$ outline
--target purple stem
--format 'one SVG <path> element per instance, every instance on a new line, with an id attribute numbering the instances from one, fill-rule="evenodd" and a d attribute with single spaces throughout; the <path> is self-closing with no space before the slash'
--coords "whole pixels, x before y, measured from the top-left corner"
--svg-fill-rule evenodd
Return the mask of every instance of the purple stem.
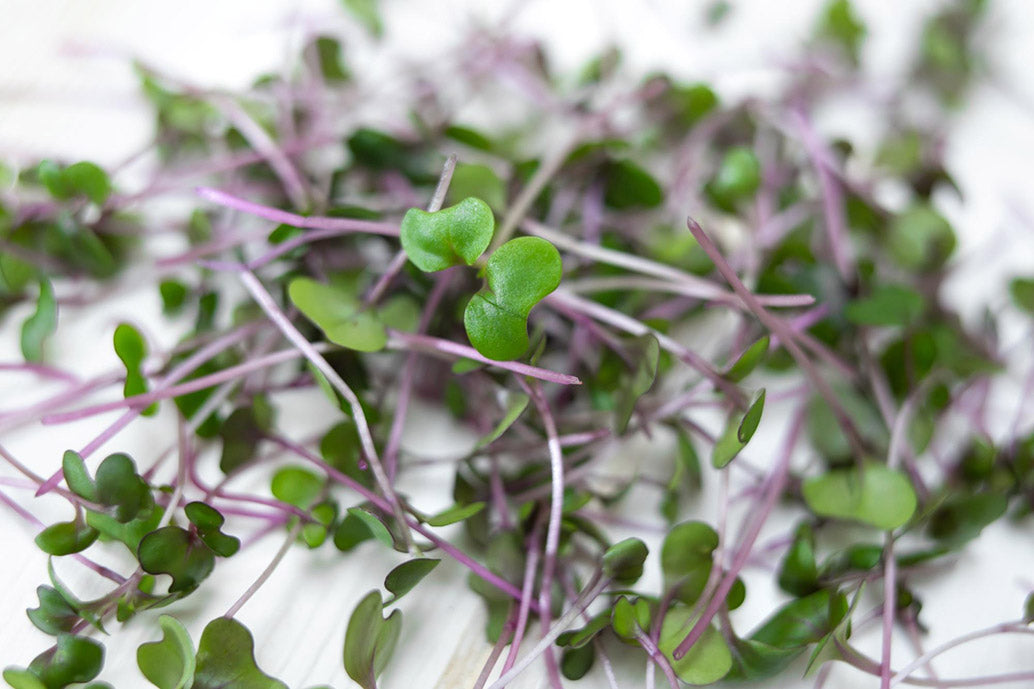
<path id="1" fill-rule="evenodd" d="M 566 385 L 581 385 L 581 380 L 575 376 L 559 373 L 517 362 L 492 360 L 485 357 L 471 347 L 432 336 L 416 334 L 393 330 L 389 330 L 388 349 L 405 350 L 416 350 L 462 357 L 508 370 L 523 375 L 545 381 Z"/>
<path id="2" fill-rule="evenodd" d="M 196 191 L 197 195 L 213 203 L 248 214 L 257 216 L 279 224 L 287 224 L 295 227 L 322 230 L 349 232 L 361 232 L 397 237 L 399 232 L 397 224 L 357 219 L 326 217 L 322 216 L 304 216 L 245 200 L 222 191 L 207 187 L 198 187 Z"/>

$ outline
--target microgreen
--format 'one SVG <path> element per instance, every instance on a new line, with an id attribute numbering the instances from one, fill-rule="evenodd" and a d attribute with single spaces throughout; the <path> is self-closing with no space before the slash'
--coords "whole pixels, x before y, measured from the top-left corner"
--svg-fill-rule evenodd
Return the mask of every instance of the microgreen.
<path id="1" fill-rule="evenodd" d="M 21 309 L 9 370 L 41 380 L 42 401 L 13 399 L 0 413 L 0 433 L 91 419 L 116 410 L 77 451 L 21 459 L 3 446 L 2 503 L 30 525 L 49 567 L 21 622 L 52 637 L 53 647 L 2 676 L 14 689 L 102 688 L 103 644 L 126 644 L 125 622 L 149 634 L 136 651 L 139 673 L 158 689 L 284 689 L 298 678 L 274 679 L 258 668 L 255 637 L 235 616 L 286 559 L 382 570 L 384 588 L 362 596 L 336 640 L 346 675 L 365 689 L 378 687 L 406 624 L 431 624 L 426 601 L 463 582 L 485 603 L 486 663 L 477 686 L 500 689 L 541 660 L 550 687 L 599 685 L 616 669 L 646 664 L 645 686 L 767 680 L 834 662 L 880 678 L 882 687 L 916 679 L 895 635 L 935 626 L 924 574 L 943 576 L 1002 518 L 1024 525 L 1034 510 L 1034 430 L 1026 406 L 1002 414 L 999 384 L 1034 385 L 1009 319 L 1034 315 L 1034 281 L 1023 267 L 990 290 L 978 320 L 960 312 L 945 286 L 973 264 L 965 210 L 969 188 L 949 170 L 957 109 L 991 64 L 979 55 L 986 1 L 949 1 L 916 24 L 907 89 L 887 100 L 868 63 L 870 28 L 852 0 L 827 0 L 813 18 L 811 37 L 763 93 L 728 98 L 726 84 L 659 72 L 643 77 L 617 46 L 594 55 L 572 74 L 557 71 L 543 46 L 480 22 L 443 58 L 412 65 L 375 127 L 355 102 L 383 109 L 362 52 L 390 32 L 376 0 L 341 1 L 362 32 L 300 22 L 299 54 L 241 91 L 213 90 L 134 65 L 157 128 L 148 183 L 125 195 L 122 169 L 56 158 L 0 165 L 0 310 Z M 117 288 L 143 286 L 168 332 L 143 313 L 104 315 L 111 370 L 88 374 L 69 358 L 89 349 L 69 340 L 58 320 L 99 309 L 112 277 L 129 267 Z M 267 548 L 269 538 L 281 543 L 221 617 L 197 616 L 227 559 L 245 548 Z M 877 125 L 871 136 L 829 135 L 828 113 L 846 101 Z M 1032 680 L 1027 673 L 922 680 L 963 687 Z M 879 659 L 854 644 L 851 633 L 874 620 L 883 626 Z M 143 443 L 133 457 L 117 450 L 127 426 L 177 441 Z M 81 566 L 98 579 L 84 597 L 57 574 Z M 1017 621 L 994 631 L 1028 631 L 1034 598 L 1017 593 Z M 717 1 L 706 15 L 725 28 L 749 9 Z M 169 211 L 163 197 L 194 189 L 197 204 Z M 65 509 L 43 522 L 31 493 Z M 430 444 L 431 431 L 451 443 L 444 458 Z M 304 631 L 287 605 L 276 620 Z M 200 640 L 186 630 L 208 619 Z"/>

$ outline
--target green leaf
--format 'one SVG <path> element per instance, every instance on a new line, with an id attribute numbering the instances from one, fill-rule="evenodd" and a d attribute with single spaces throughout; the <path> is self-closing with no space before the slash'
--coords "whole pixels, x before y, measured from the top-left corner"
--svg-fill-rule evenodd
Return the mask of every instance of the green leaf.
<path id="1" fill-rule="evenodd" d="M 5 670 L 4 677 L 13 686 L 31 688 L 41 686 L 47 689 L 62 689 L 71 684 L 88 682 L 96 677 L 103 667 L 104 649 L 97 641 L 80 636 L 62 633 L 57 636 L 55 647 L 41 653 L 30 664 L 27 672 L 14 672 L 20 685 L 11 682 Z M 28 677 L 36 677 L 40 684 L 34 685 Z"/>
<path id="2" fill-rule="evenodd" d="M 400 238 L 402 246 L 409 259 L 423 272 L 435 272 L 457 265 L 473 265 L 489 246 L 494 232 L 494 216 L 488 204 L 476 197 L 469 197 L 452 206 L 433 212 L 428 212 L 418 208 L 412 208 L 406 213 L 400 226 Z"/>
<path id="3" fill-rule="evenodd" d="M 759 161 L 753 151 L 744 147 L 733 147 L 724 156 L 715 175 L 704 188 L 709 198 L 718 208 L 733 213 L 739 203 L 753 198 L 761 182 L 761 169 Z"/>
<path id="4" fill-rule="evenodd" d="M 272 479 L 271 486 L 271 491 L 277 499 L 305 510 L 310 508 L 317 500 L 323 492 L 326 482 L 313 472 L 300 467 L 288 466 L 277 470 Z"/>
<path id="5" fill-rule="evenodd" d="M 806 480 L 803 485 L 803 492 L 806 503 L 817 515 L 858 521 L 885 530 L 896 529 L 909 521 L 916 509 L 917 499 L 911 483 L 904 473 L 876 463 L 871 463 L 864 466 L 861 471 L 854 469 L 842 469 L 831 471 L 824 475 Z"/>
<path id="6" fill-rule="evenodd" d="M 168 574 L 174 579 L 168 590 L 172 593 L 193 590 L 210 574 L 214 566 L 214 555 L 212 550 L 199 539 L 180 527 L 174 526 L 167 526 L 147 534 L 140 542 L 137 553 L 140 564 L 144 571 L 153 574 Z"/>
<path id="7" fill-rule="evenodd" d="M 373 534 L 364 520 L 352 514 L 346 514 L 335 530 L 333 541 L 336 548 L 344 552 L 348 552 L 364 541 L 373 538 Z"/>
<path id="8" fill-rule="evenodd" d="M 689 684 L 700 685 L 713 683 L 724 677 L 732 667 L 732 655 L 721 634 L 710 624 L 699 639 L 679 661 L 674 658 L 673 652 L 693 627 L 697 619 L 692 606 L 676 605 L 670 608 L 664 618 L 658 646 L 668 660 L 676 674 L 681 680 Z"/>
<path id="9" fill-rule="evenodd" d="M 765 389 L 761 389 L 742 417 L 735 414 L 731 415 L 721 436 L 717 439 L 712 451 L 712 465 L 716 468 L 721 469 L 728 465 L 748 443 L 759 425 L 764 406 L 765 396 Z"/>
<path id="10" fill-rule="evenodd" d="M 507 405 L 505 413 L 503 417 L 491 432 L 481 438 L 475 447 L 480 448 L 490 444 L 500 437 L 523 413 L 529 404 L 530 399 L 527 394 L 519 393 L 516 393 L 507 395 Z"/>
<path id="11" fill-rule="evenodd" d="M 162 313 L 168 316 L 174 316 L 181 312 L 186 303 L 187 297 L 189 293 L 188 288 L 181 282 L 172 279 L 159 282 L 159 292 L 162 303 Z"/>
<path id="12" fill-rule="evenodd" d="M 186 629 L 176 618 L 163 614 L 158 620 L 163 633 L 162 640 L 142 644 L 137 650 L 137 664 L 145 678 L 160 689 L 191 689 L 194 680 L 196 665 L 193 643 Z"/>
<path id="13" fill-rule="evenodd" d="M 583 678 L 591 669 L 594 663 L 595 657 L 595 651 L 593 645 L 585 645 L 578 647 L 565 649 L 561 656 L 560 667 L 561 672 L 565 678 L 573 681 Z"/>
<path id="14" fill-rule="evenodd" d="M 101 540 L 114 540 L 124 543 L 132 553 L 136 553 L 141 539 L 146 535 L 156 529 L 164 511 L 160 506 L 142 513 L 134 519 L 125 523 L 120 522 L 108 514 L 92 511 L 87 511 L 86 520 L 89 525 L 100 532 Z"/>
<path id="15" fill-rule="evenodd" d="M 219 617 L 208 624 L 203 631 L 199 644 L 196 659 L 195 681 L 191 689 L 282 689 L 288 689 L 284 683 L 268 676 L 257 667 L 254 655 L 254 645 L 251 633 L 239 622 L 231 618 Z"/>
<path id="16" fill-rule="evenodd" d="M 636 538 L 627 538 L 608 548 L 604 553 L 602 559 L 602 565 L 604 573 L 620 585 L 630 585 L 634 583 L 642 576 L 644 563 L 648 553 L 648 549 L 644 542 Z"/>
<path id="17" fill-rule="evenodd" d="M 611 161 L 605 168 L 604 204 L 618 210 L 626 210 L 636 208 L 655 208 L 661 204 L 664 196 L 661 186 L 646 170 L 629 160 Z"/>
<path id="18" fill-rule="evenodd" d="M 371 472 L 360 468 L 361 446 L 357 429 L 353 420 L 349 417 L 331 427 L 320 441 L 320 453 L 327 463 L 361 484 L 368 487 L 372 486 Z"/>
<path id="19" fill-rule="evenodd" d="M 727 379 L 733 382 L 740 382 L 750 374 L 762 360 L 768 351 L 770 343 L 770 337 L 766 335 L 761 338 L 750 345 L 729 368 L 724 374 Z"/>
<path id="20" fill-rule="evenodd" d="M 123 390 L 125 397 L 146 393 L 148 388 L 146 379 L 142 372 L 141 367 L 148 351 L 146 343 L 139 331 L 128 323 L 121 323 L 116 327 L 113 337 L 114 350 L 126 369 L 126 377 Z M 141 412 L 145 416 L 153 415 L 157 410 L 159 404 L 153 403 Z"/>
<path id="21" fill-rule="evenodd" d="M 605 611 L 598 614 L 589 620 L 584 627 L 574 630 L 570 630 L 563 633 L 557 638 L 557 645 L 564 646 L 569 646 L 575 648 L 583 646 L 587 644 L 602 630 L 610 626 L 612 617 L 610 612 Z"/>
<path id="22" fill-rule="evenodd" d="M 737 440 L 745 445 L 750 441 L 756 431 L 761 419 L 764 407 L 766 389 L 762 388 L 750 405 L 737 428 Z"/>
<path id="23" fill-rule="evenodd" d="M 97 530 L 82 522 L 78 521 L 56 523 L 46 528 L 36 536 L 35 541 L 42 551 L 50 555 L 61 556 L 80 552 L 90 546 L 98 537 Z"/>
<path id="24" fill-rule="evenodd" d="M 860 46 L 866 34 L 866 27 L 858 18 L 849 0 L 831 0 L 822 14 L 818 29 L 818 34 L 839 43 L 852 62 L 857 64 L 859 57 Z"/>
<path id="25" fill-rule="evenodd" d="M 22 323 L 20 344 L 22 353 L 27 362 L 42 362 L 44 351 L 44 343 L 47 337 L 56 330 L 57 322 L 57 306 L 51 281 L 44 279 L 39 284 L 39 293 L 35 312 Z"/>
<path id="26" fill-rule="evenodd" d="M 475 502 L 468 504 L 456 504 L 437 514 L 426 519 L 426 523 L 435 527 L 440 527 L 463 521 L 481 512 L 486 506 L 486 502 Z"/>
<path id="27" fill-rule="evenodd" d="M 96 502 L 97 498 L 95 486 L 85 466 L 85 462 L 79 454 L 72 450 L 68 450 L 63 454 L 62 465 L 63 475 L 67 484 L 72 492 L 87 500 Z"/>
<path id="28" fill-rule="evenodd" d="M 26 611 L 31 622 L 39 629 L 49 635 L 56 635 L 63 632 L 70 632 L 77 622 L 81 619 L 76 607 L 57 590 L 51 587 L 40 585 L 36 590 L 39 601 L 39 607 L 31 608 Z"/>
<path id="29" fill-rule="evenodd" d="M 985 527 L 995 522 L 1005 514 L 1008 508 L 1009 500 L 1004 494 L 989 493 L 959 494 L 952 495 L 933 512 L 927 527 L 928 535 L 949 547 L 957 547 L 977 537 Z"/>
<path id="30" fill-rule="evenodd" d="M 27 670 L 14 667 L 8 667 L 3 672 L 3 679 L 14 689 L 48 689 L 33 673 Z"/>
<path id="31" fill-rule="evenodd" d="M 394 547 L 394 541 L 389 531 L 380 519 L 364 509 L 357 507 L 352 507 L 347 510 L 348 514 L 353 516 L 363 522 L 373 536 L 380 542 L 389 547 Z"/>
<path id="32" fill-rule="evenodd" d="M 355 296 L 341 289 L 303 277 L 297 277 L 289 283 L 288 294 L 291 301 L 305 316 L 322 330 L 329 341 L 340 346 L 359 351 L 369 352 L 382 350 L 388 340 L 385 329 L 375 313 L 363 309 Z"/>
<path id="33" fill-rule="evenodd" d="M 624 377 L 623 383 L 615 395 L 615 429 L 620 435 L 625 432 L 639 398 L 651 389 L 656 378 L 660 354 L 659 344 L 655 336 L 649 334 L 638 338 L 629 353 L 635 362 L 635 367 L 631 374 Z"/>
<path id="34" fill-rule="evenodd" d="M 384 580 L 384 588 L 394 595 L 385 605 L 395 602 L 411 590 L 439 564 L 440 560 L 431 558 L 416 558 L 403 563 L 392 569 Z"/>
<path id="35" fill-rule="evenodd" d="M 677 585 L 676 597 L 686 603 L 693 603 L 699 598 L 703 591 L 711 571 L 713 554 L 719 543 L 718 535 L 712 527 L 702 521 L 689 521 L 678 524 L 669 530 L 662 544 L 660 561 L 666 589 Z"/>
<path id="36" fill-rule="evenodd" d="M 109 512 L 118 522 L 127 523 L 154 508 L 154 501 L 150 486 L 137 474 L 134 461 L 127 455 L 122 453 L 114 453 L 105 458 L 98 467 L 95 478 L 95 487 L 96 501 L 110 508 Z"/>
<path id="37" fill-rule="evenodd" d="M 781 608 L 751 635 L 752 639 L 777 648 L 800 648 L 820 640 L 834 629 L 847 614 L 848 604 L 843 594 L 822 590 L 808 596 L 792 601 Z"/>
<path id="38" fill-rule="evenodd" d="M 240 548 L 240 540 L 235 537 L 222 533 L 221 528 L 226 520 L 219 511 L 203 502 L 195 501 L 189 503 L 184 507 L 184 511 L 189 521 L 195 525 L 199 537 L 213 552 L 222 557 L 229 557 L 235 554 Z"/>
<path id="39" fill-rule="evenodd" d="M 878 286 L 869 297 L 853 301 L 846 305 L 844 315 L 850 321 L 859 325 L 870 326 L 908 326 L 919 318 L 925 309 L 925 300 L 921 294 L 906 286 L 887 284 Z"/>
<path id="40" fill-rule="evenodd" d="M 464 313 L 464 324 L 471 343 L 480 353 L 490 359 L 509 360 L 520 356 L 528 349 L 527 320 L 532 308 L 559 285 L 562 273 L 561 257 L 551 243 L 536 237 L 521 237 L 505 243 L 491 255 L 485 267 L 487 287 L 476 294 L 468 303 Z"/>
<path id="41" fill-rule="evenodd" d="M 495 213 L 501 213 L 505 210 L 507 202 L 506 187 L 494 170 L 486 165 L 460 163 L 456 165 L 448 190 L 447 203 L 456 204 L 469 197 L 473 197 L 483 200 Z"/>
<path id="42" fill-rule="evenodd" d="M 611 625 L 615 634 L 623 639 L 629 640 L 634 639 L 640 630 L 636 617 L 635 604 L 627 597 L 623 595 L 618 597 L 614 603 L 611 618 Z"/>
<path id="43" fill-rule="evenodd" d="M 61 172 L 62 181 L 65 187 L 71 194 L 77 194 L 85 196 L 98 206 L 103 205 L 112 191 L 110 180 L 106 172 L 94 163 L 83 161 L 70 165 Z"/>
<path id="44" fill-rule="evenodd" d="M 787 668 L 793 660 L 803 652 L 803 648 L 778 648 L 753 639 L 744 639 L 736 638 L 731 649 L 734 663 L 732 670 L 726 677 L 727 681 L 749 680 L 756 681 L 772 678 Z"/>
<path id="45" fill-rule="evenodd" d="M 379 0 L 341 0 L 343 6 L 355 19 L 359 21 L 368 32 L 374 37 L 379 38 L 383 35 L 384 29 L 380 13 L 379 4 Z"/>
<path id="46" fill-rule="evenodd" d="M 894 259 L 905 269 L 916 271 L 934 270 L 941 267 L 953 253 L 956 245 L 955 233 L 948 221 L 929 205 L 917 203 L 895 217 L 890 226 L 887 238 L 887 248 Z"/>
<path id="47" fill-rule="evenodd" d="M 355 681 L 365 689 L 376 689 L 376 679 L 383 671 L 393 652 L 401 631 L 402 613 L 396 609 L 386 619 L 381 616 L 383 606 L 380 593 L 375 590 L 368 593 L 359 603 L 350 617 L 346 632 L 343 655 L 346 672 Z"/>
<path id="48" fill-rule="evenodd" d="M 328 82 L 344 82 L 349 80 L 351 76 L 342 61 L 342 51 L 340 41 L 330 36 L 317 36 L 312 45 L 323 79 Z"/>
<path id="49" fill-rule="evenodd" d="M 218 433 L 222 441 L 222 449 L 219 466 L 222 471 L 227 474 L 248 463 L 253 459 L 260 443 L 272 425 L 270 409 L 262 397 L 255 397 L 252 404 L 238 407 L 223 422 Z"/>
<path id="50" fill-rule="evenodd" d="M 1034 315 L 1034 278 L 1026 278 L 1018 277 L 1012 279 L 1009 284 L 1009 291 L 1013 301 L 1019 308 L 1025 311 L 1030 315 Z"/>
<path id="51" fill-rule="evenodd" d="M 804 596 L 814 592 L 818 589 L 818 570 L 816 565 L 814 551 L 815 547 L 813 531 L 808 523 L 802 523 L 796 530 L 793 542 L 782 562 L 777 579 L 779 586 L 784 590 L 796 596 Z"/>

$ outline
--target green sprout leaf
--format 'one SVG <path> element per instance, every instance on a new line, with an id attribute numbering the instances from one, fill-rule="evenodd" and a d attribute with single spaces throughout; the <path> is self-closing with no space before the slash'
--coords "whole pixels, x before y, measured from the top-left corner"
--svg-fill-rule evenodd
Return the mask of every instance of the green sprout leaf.
<path id="1" fill-rule="evenodd" d="M 452 206 L 433 212 L 428 212 L 418 208 L 408 210 L 400 226 L 400 240 L 406 255 L 423 272 L 435 272 L 457 265 L 473 265 L 489 246 L 494 232 L 494 216 L 488 204 L 476 197 L 469 197 Z"/>
<path id="2" fill-rule="evenodd" d="M 257 667 L 254 655 L 254 644 L 251 632 L 239 622 L 231 618 L 219 617 L 208 624 L 202 633 L 196 658 L 195 682 L 190 689 L 225 689 L 231 687 L 235 689 L 288 689 L 285 684 L 265 674 Z"/>
<path id="3" fill-rule="evenodd" d="M 460 163 L 456 165 L 448 190 L 447 202 L 453 204 L 460 203 L 464 199 L 471 197 L 483 200 L 494 212 L 499 213 L 504 212 L 507 202 L 506 187 L 494 170 L 486 165 Z"/>
<path id="4" fill-rule="evenodd" d="M 99 535 L 97 530 L 80 521 L 56 523 L 44 529 L 35 539 L 36 544 L 47 554 L 61 556 L 80 552 L 92 545 Z"/>
<path id="5" fill-rule="evenodd" d="M 449 508 L 441 512 L 426 519 L 427 524 L 436 527 L 440 527 L 463 521 L 481 512 L 486 506 L 486 502 L 476 502 L 468 504 L 456 504 Z"/>
<path id="6" fill-rule="evenodd" d="M 748 443 L 759 425 L 765 402 L 765 389 L 761 389 L 743 416 L 738 418 L 735 414 L 731 415 L 721 436 L 717 439 L 712 452 L 712 465 L 716 468 L 724 468 L 733 460 Z"/>
<path id="7" fill-rule="evenodd" d="M 527 319 L 532 308 L 559 285 L 562 269 L 560 255 L 551 243 L 536 237 L 521 237 L 505 243 L 490 256 L 485 268 L 487 288 L 479 292 L 469 301 L 464 314 L 464 322 L 471 344 L 483 355 L 491 359 L 510 360 L 520 356 L 528 349 Z"/>
<path id="8" fill-rule="evenodd" d="M 807 596 L 818 589 L 818 570 L 816 565 L 814 535 L 812 528 L 806 523 L 802 523 L 796 530 L 793 542 L 782 562 L 777 579 L 780 588 L 796 596 Z"/>
<path id="9" fill-rule="evenodd" d="M 441 560 L 430 558 L 417 558 L 403 563 L 392 569 L 384 580 L 384 587 L 394 596 L 383 604 L 387 605 L 393 603 L 410 591 L 438 565 Z"/>
<path id="10" fill-rule="evenodd" d="M 845 308 L 844 314 L 848 320 L 859 325 L 872 326 L 908 326 L 919 318 L 925 309 L 925 301 L 921 294 L 905 286 L 888 284 L 877 287 L 871 296 L 851 302 Z"/>
<path id="11" fill-rule="evenodd" d="M 318 500 L 324 489 L 325 481 L 313 472 L 300 467 L 288 466 L 277 470 L 271 481 L 271 491 L 277 499 L 304 510 L 309 508 Z"/>
<path id="12" fill-rule="evenodd" d="M 219 511 L 203 502 L 195 501 L 184 506 L 184 511 L 188 519 L 196 528 L 199 537 L 213 552 L 222 557 L 230 557 L 240 549 L 240 541 L 235 537 L 222 533 L 221 528 L 226 519 Z"/>
<path id="13" fill-rule="evenodd" d="M 350 617 L 346 632 L 343 655 L 346 673 L 364 689 L 376 689 L 376 679 L 383 671 L 393 652 L 401 631 L 402 613 L 396 609 L 386 618 L 381 617 L 383 605 L 380 593 L 375 590 L 370 592 L 361 600 Z"/>
<path id="14" fill-rule="evenodd" d="M 744 147 L 733 147 L 724 156 L 714 177 L 705 185 L 705 191 L 712 202 L 719 208 L 728 212 L 734 212 L 738 204 L 753 197 L 761 183 L 761 169 L 759 161 L 753 151 Z"/>
<path id="15" fill-rule="evenodd" d="M 490 444 L 503 435 L 503 433 L 523 414 L 529 403 L 530 399 L 527 394 L 519 393 L 508 395 L 506 411 L 503 417 L 491 432 L 481 438 L 478 442 L 476 447 L 480 448 Z"/>
<path id="16" fill-rule="evenodd" d="M 604 201 L 606 205 L 619 210 L 638 208 L 654 208 L 662 203 L 664 195 L 659 183 L 643 168 L 628 160 L 620 160 L 609 163 L 605 169 Z"/>
<path id="17" fill-rule="evenodd" d="M 806 503 L 818 515 L 856 521 L 886 530 L 896 529 L 909 521 L 916 509 L 917 501 L 915 492 L 907 476 L 901 472 L 877 463 L 869 463 L 861 469 L 840 469 L 831 471 L 824 475 L 806 480 L 803 485 L 803 492 Z"/>
<path id="18" fill-rule="evenodd" d="M 770 345 L 770 339 L 767 334 L 745 349 L 738 359 L 734 362 L 724 374 L 727 379 L 733 382 L 740 382 L 750 374 L 758 365 L 767 353 Z"/>
<path id="19" fill-rule="evenodd" d="M 52 285 L 49 280 L 42 280 L 39 284 L 39 293 L 35 312 L 22 323 L 20 344 L 22 353 L 27 362 L 42 362 L 44 351 L 44 343 L 47 337 L 56 330 L 57 322 L 57 306 Z"/>
<path id="20" fill-rule="evenodd" d="M 137 664 L 145 678 L 160 689 L 191 689 L 195 676 L 196 664 L 195 653 L 192 641 L 184 626 L 175 618 L 167 615 L 161 615 L 158 620 L 164 635 L 160 641 L 142 644 L 137 650 Z"/>
<path id="21" fill-rule="evenodd" d="M 103 205 L 113 190 L 108 175 L 102 168 L 95 164 L 87 161 L 82 161 L 70 165 L 61 172 L 61 177 L 65 189 L 73 195 L 81 195 L 85 196 L 98 206 Z"/>
<path id="22" fill-rule="evenodd" d="M 953 229 L 946 219 L 930 206 L 922 203 L 912 206 L 893 219 L 887 239 L 888 250 L 895 260 L 905 269 L 916 271 L 928 271 L 940 268 L 952 254 L 956 245 L 956 237 Z"/>
<path id="23" fill-rule="evenodd" d="M 636 538 L 628 538 L 617 543 L 607 549 L 603 555 L 603 572 L 617 583 L 623 585 L 630 585 L 634 583 L 642 576 L 644 563 L 649 551 L 644 542 Z"/>
<path id="24" fill-rule="evenodd" d="M 1009 291 L 1013 301 L 1019 308 L 1031 315 L 1034 315 L 1034 278 L 1028 278 L 1018 277 L 1012 279 L 1009 284 Z"/>
<path id="25" fill-rule="evenodd" d="M 151 511 L 154 507 L 154 501 L 150 486 L 137 474 L 134 461 L 127 454 L 115 453 L 105 458 L 98 467 L 92 493 L 95 501 L 108 507 L 108 514 L 119 522 L 125 524 Z M 84 467 L 80 468 L 81 458 L 76 462 L 77 455 L 66 454 L 67 464 L 73 471 L 73 480 L 77 486 L 85 488 L 88 477 Z"/>
<path id="26" fill-rule="evenodd" d="M 378 351 L 386 345 L 387 337 L 384 327 L 375 313 L 363 309 L 355 296 L 342 289 L 300 276 L 291 281 L 288 287 L 288 294 L 291 301 L 305 316 L 322 330 L 329 341 L 340 346 L 364 352 Z"/>
<path id="27" fill-rule="evenodd" d="M 861 45 L 866 35 L 866 26 L 858 19 L 850 0 L 831 0 L 822 14 L 818 30 L 818 34 L 839 44 L 853 63 L 857 64 Z"/>
<path id="28" fill-rule="evenodd" d="M 564 677 L 573 681 L 583 678 L 591 669 L 594 663 L 595 657 L 595 651 L 593 646 L 588 645 L 578 647 L 565 649 L 561 656 L 560 669 Z"/>
<path id="29" fill-rule="evenodd" d="M 251 405 L 243 405 L 234 410 L 225 420 L 219 429 L 218 433 L 222 440 L 222 449 L 219 466 L 224 473 L 229 473 L 251 461 L 254 457 L 260 443 L 272 426 L 273 410 L 262 396 L 256 396 Z"/>
<path id="30" fill-rule="evenodd" d="M 389 530 L 380 519 L 369 512 L 359 507 L 352 507 L 347 510 L 348 514 L 355 518 L 359 519 L 366 527 L 371 535 L 386 546 L 390 547 L 394 547 L 394 541 Z"/>
<path id="31" fill-rule="evenodd" d="M 7 668 L 3 673 L 3 677 L 14 689 L 62 689 L 72 684 L 89 682 L 99 674 L 103 666 L 104 649 L 97 641 L 80 636 L 62 633 L 57 636 L 55 646 L 34 658 L 27 670 L 16 668 Z"/>
<path id="32" fill-rule="evenodd" d="M 71 449 L 63 454 L 62 465 L 63 475 L 67 484 L 72 491 L 84 499 L 95 502 L 97 501 L 96 487 L 85 466 L 85 462 L 79 454 Z"/>
<path id="33" fill-rule="evenodd" d="M 638 338 L 629 353 L 635 362 L 634 370 L 624 380 L 615 395 L 615 429 L 619 435 L 626 431 L 638 400 L 651 389 L 656 378 L 660 354 L 660 347 L 656 337 L 649 334 Z"/>
<path id="34" fill-rule="evenodd" d="M 343 6 L 356 20 L 360 22 L 369 33 L 376 38 L 380 38 L 383 34 L 384 29 L 380 13 L 379 4 L 379 0 L 341 0 Z"/>
<path id="35" fill-rule="evenodd" d="M 174 579 L 169 588 L 170 593 L 192 591 L 210 574 L 214 566 L 214 553 L 205 543 L 182 528 L 175 526 L 167 526 L 147 534 L 140 542 L 137 553 L 141 566 L 147 572 L 153 574 L 167 574 Z"/>
<path id="36" fill-rule="evenodd" d="M 81 619 L 76 607 L 57 590 L 47 586 L 41 585 L 36 589 L 40 607 L 31 608 L 26 611 L 29 618 L 35 626 L 46 634 L 57 635 L 63 632 L 70 632 L 77 622 Z"/>
<path id="37" fill-rule="evenodd" d="M 115 352 L 126 368 L 126 377 L 124 385 L 124 396 L 128 397 L 148 392 L 147 381 L 141 370 L 143 362 L 147 355 L 147 345 L 139 331 L 128 323 L 122 323 L 116 327 L 113 338 Z M 145 417 L 155 414 L 158 407 L 157 403 L 153 403 L 141 412 Z"/>
<path id="38" fill-rule="evenodd" d="M 689 684 L 698 685 L 710 684 L 723 678 L 732 669 L 732 655 L 721 634 L 710 624 L 699 639 L 680 660 L 676 660 L 673 655 L 674 651 L 693 627 L 697 618 L 692 607 L 681 605 L 675 605 L 670 608 L 664 618 L 658 647 L 668 660 L 676 674 L 681 680 Z"/>

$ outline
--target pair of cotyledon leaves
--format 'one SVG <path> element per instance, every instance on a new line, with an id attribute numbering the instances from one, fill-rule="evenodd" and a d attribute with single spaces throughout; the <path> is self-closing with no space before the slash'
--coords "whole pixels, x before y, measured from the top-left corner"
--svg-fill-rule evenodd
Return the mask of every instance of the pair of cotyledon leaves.
<path id="1" fill-rule="evenodd" d="M 528 349 L 527 319 L 532 308 L 559 285 L 562 269 L 559 253 L 548 241 L 532 237 L 523 237 L 506 242 L 490 255 L 483 270 L 488 285 L 471 298 L 465 310 L 464 323 L 471 344 L 486 358 L 509 361 L 520 356 Z M 450 207 L 432 213 L 415 208 L 408 211 L 400 225 L 400 239 L 407 257 L 422 271 L 435 272 L 459 265 L 474 265 L 489 247 L 494 231 L 494 218 L 491 208 L 477 197 L 469 197 Z M 298 277 L 289 286 L 289 295 L 293 303 L 335 343 L 362 351 L 375 351 L 384 347 L 387 339 L 385 325 L 392 325 L 391 302 L 377 312 L 362 307 L 358 300 L 333 287 Z"/>

